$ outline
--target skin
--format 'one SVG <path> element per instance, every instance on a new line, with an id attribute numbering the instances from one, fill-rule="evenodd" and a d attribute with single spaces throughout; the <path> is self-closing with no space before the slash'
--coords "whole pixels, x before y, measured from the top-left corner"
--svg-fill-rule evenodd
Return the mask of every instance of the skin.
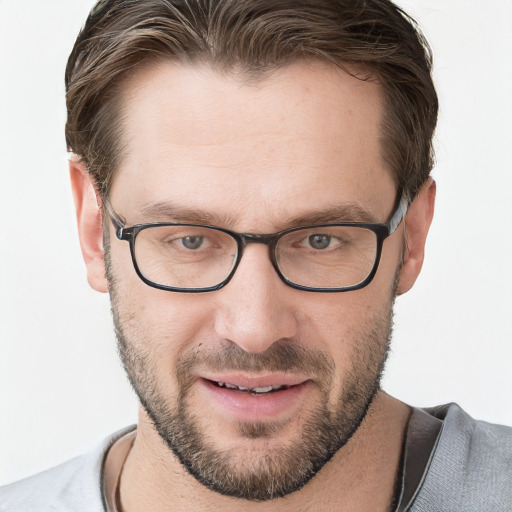
<path id="1" fill-rule="evenodd" d="M 114 180 L 110 200 L 116 212 L 126 219 L 126 224 L 168 220 L 163 211 L 147 213 L 146 205 L 156 203 L 205 212 L 213 224 L 241 232 L 273 233 L 296 224 L 297 219 L 314 216 L 335 206 L 358 205 L 376 222 L 384 222 L 392 212 L 396 193 L 394 181 L 381 156 L 379 124 L 382 117 L 382 94 L 377 84 L 359 81 L 336 67 L 319 63 L 295 63 L 250 86 L 233 75 L 222 75 L 208 68 L 161 63 L 136 72 L 125 85 L 123 101 L 127 150 Z M 283 284 L 270 264 L 267 248 L 259 244 L 248 245 L 235 276 L 223 290 L 203 294 L 176 294 L 149 288 L 135 274 L 127 245 L 110 232 L 112 268 L 116 281 L 120 316 L 134 347 L 149 352 L 155 361 L 154 376 L 170 404 L 176 401 L 176 383 L 171 372 L 180 356 L 194 350 L 235 344 L 248 353 L 261 354 L 281 340 L 292 340 L 307 349 L 320 351 L 333 360 L 335 369 L 329 395 L 329 407 L 335 409 L 335 398 L 344 386 L 354 361 L 357 336 L 371 328 L 376 318 L 387 318 L 392 307 L 394 278 L 403 258 L 397 281 L 397 295 L 410 290 L 422 267 L 425 241 L 433 213 L 436 184 L 429 179 L 413 202 L 403 223 L 385 242 L 377 275 L 369 286 L 358 291 L 324 294 L 298 291 Z M 243 510 L 348 510 L 387 510 L 390 505 L 409 408 L 380 391 L 356 434 L 302 490 L 269 502 L 243 502 Z M 187 473 L 157 434 L 149 417 L 141 406 L 136 440 L 123 470 L 120 489 L 124 511 L 240 510 L 240 501 L 208 490 Z M 194 411 L 202 413 L 199 427 L 210 434 L 218 449 L 232 449 L 240 461 L 269 452 L 301 434 L 301 420 L 319 400 L 318 391 L 313 385 L 277 417 L 281 426 L 271 439 L 248 439 L 240 435 L 232 418 L 220 407 L 210 403 L 198 384 L 191 387 Z M 70 167 L 81 244 L 91 287 L 107 293 L 100 201 L 83 165 L 73 158 Z"/>

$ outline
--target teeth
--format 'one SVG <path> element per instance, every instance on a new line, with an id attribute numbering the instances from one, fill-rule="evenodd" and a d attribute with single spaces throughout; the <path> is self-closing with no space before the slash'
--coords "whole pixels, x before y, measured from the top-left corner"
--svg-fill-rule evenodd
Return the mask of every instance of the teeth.
<path id="1" fill-rule="evenodd" d="M 216 383 L 220 387 L 224 387 L 230 389 L 237 389 L 243 391 L 249 391 L 253 393 L 267 393 L 273 390 L 280 390 L 286 387 L 282 385 L 272 385 L 264 387 L 254 388 L 245 387 L 241 386 L 238 386 L 220 381 Z"/>
<path id="2" fill-rule="evenodd" d="M 253 392 L 260 393 L 266 393 L 272 390 L 273 388 L 273 386 L 266 386 L 268 387 L 254 388 L 252 390 Z"/>

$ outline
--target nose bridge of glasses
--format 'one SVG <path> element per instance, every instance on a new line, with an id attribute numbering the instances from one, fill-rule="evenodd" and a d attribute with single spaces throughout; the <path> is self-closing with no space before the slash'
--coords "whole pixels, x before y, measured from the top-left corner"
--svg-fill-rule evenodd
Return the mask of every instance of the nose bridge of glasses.
<path id="1" fill-rule="evenodd" d="M 270 247 L 274 245 L 276 238 L 280 235 L 276 234 L 260 234 L 244 233 L 240 235 L 241 239 L 244 247 L 249 244 L 253 243 L 257 243 L 266 245 Z"/>
<path id="2" fill-rule="evenodd" d="M 242 252 L 248 244 L 260 244 L 267 245 L 269 253 L 269 256 L 273 266 L 277 269 L 277 264 L 274 253 L 278 238 L 280 237 L 280 233 L 272 234 L 263 234 L 243 233 L 239 235 L 242 243 L 241 248 Z"/>
<path id="3" fill-rule="evenodd" d="M 276 258 L 274 253 L 277 242 L 280 235 L 279 233 L 275 234 L 260 234 L 246 233 L 242 233 L 238 235 L 241 242 L 239 260 L 240 262 L 244 250 L 248 244 L 258 244 L 267 245 L 268 249 L 268 253 L 271 263 L 278 275 L 280 275 L 277 264 Z"/>

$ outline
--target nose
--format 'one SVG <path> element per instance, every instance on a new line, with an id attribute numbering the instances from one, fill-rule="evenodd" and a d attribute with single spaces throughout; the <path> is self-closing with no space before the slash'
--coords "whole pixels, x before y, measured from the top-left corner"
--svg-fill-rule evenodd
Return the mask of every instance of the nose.
<path id="1" fill-rule="evenodd" d="M 260 244 L 251 244 L 246 247 L 240 264 L 230 282 L 223 288 L 215 293 L 218 299 L 215 321 L 216 333 L 221 339 L 235 343 L 247 352 L 256 353 L 264 352 L 274 343 L 280 340 L 294 338 L 297 334 L 297 322 L 295 306 L 296 295 L 302 293 L 285 285 L 280 279 L 270 261 L 267 246 Z"/>

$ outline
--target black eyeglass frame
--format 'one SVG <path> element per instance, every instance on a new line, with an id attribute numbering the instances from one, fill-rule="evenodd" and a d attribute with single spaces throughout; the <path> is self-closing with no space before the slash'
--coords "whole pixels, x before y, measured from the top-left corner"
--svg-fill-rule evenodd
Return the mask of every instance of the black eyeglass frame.
<path id="1" fill-rule="evenodd" d="M 381 256 L 383 243 L 398 227 L 406 215 L 409 205 L 407 198 L 400 193 L 397 198 L 394 210 L 387 222 L 383 223 L 358 223 L 354 222 L 321 224 L 309 226 L 299 226 L 291 228 L 272 234 L 239 233 L 220 227 L 209 225 L 186 223 L 166 223 L 158 222 L 134 225 L 129 227 L 124 227 L 123 223 L 111 208 L 106 208 L 115 229 L 116 238 L 129 242 L 132 261 L 137 274 L 144 283 L 151 287 L 165 291 L 185 293 L 201 293 L 219 290 L 229 283 L 236 271 L 243 256 L 243 252 L 246 246 L 251 243 L 261 243 L 268 246 L 270 260 L 277 274 L 284 283 L 293 288 L 304 291 L 329 293 L 350 291 L 360 289 L 368 285 L 373 279 L 377 271 Z M 167 226 L 187 226 L 212 229 L 227 234 L 237 242 L 237 254 L 235 263 L 226 278 L 217 285 L 201 288 L 184 288 L 162 285 L 149 280 L 141 272 L 135 257 L 135 243 L 137 235 L 143 230 L 153 227 L 164 227 Z M 297 284 L 287 279 L 279 268 L 276 258 L 276 249 L 279 239 L 288 234 L 301 230 L 323 228 L 327 227 L 356 227 L 369 230 L 375 233 L 377 241 L 377 245 L 375 261 L 371 271 L 363 281 L 352 286 L 332 288 L 320 287 L 311 287 Z"/>

